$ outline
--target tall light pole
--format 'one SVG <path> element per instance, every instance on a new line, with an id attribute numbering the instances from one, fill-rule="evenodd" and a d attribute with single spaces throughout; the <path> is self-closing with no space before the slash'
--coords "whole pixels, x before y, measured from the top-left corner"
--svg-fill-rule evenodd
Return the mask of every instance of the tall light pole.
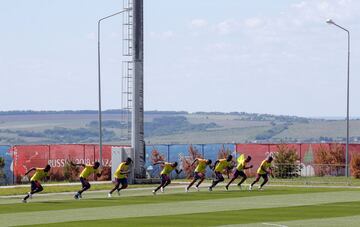
<path id="1" fill-rule="evenodd" d="M 99 130 L 99 146 L 100 152 L 99 156 L 101 167 L 102 165 L 102 156 L 103 151 L 102 146 L 103 139 L 102 128 L 102 111 L 101 92 L 101 64 L 100 45 L 100 40 L 101 22 L 104 20 L 123 13 L 132 9 L 125 9 L 123 10 L 118 12 L 102 18 L 98 20 L 98 66 L 98 106 L 99 104 L 98 110 Z"/>
<path id="2" fill-rule="evenodd" d="M 341 26 L 335 23 L 333 20 L 329 19 L 325 22 L 331 25 L 334 25 L 343 30 L 347 32 L 348 42 L 348 47 L 347 66 L 347 108 L 346 127 L 346 152 L 345 156 L 346 168 L 346 177 L 350 176 L 349 175 L 348 167 L 349 155 L 349 88 L 350 70 L 350 31 Z"/>

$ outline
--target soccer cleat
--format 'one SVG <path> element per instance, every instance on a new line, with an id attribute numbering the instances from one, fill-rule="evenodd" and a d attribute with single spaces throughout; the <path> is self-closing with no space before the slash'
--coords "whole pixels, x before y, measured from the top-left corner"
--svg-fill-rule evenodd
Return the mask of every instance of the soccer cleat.
<path id="1" fill-rule="evenodd" d="M 185 187 L 185 192 L 189 192 L 189 191 L 188 187 Z"/>
<path id="2" fill-rule="evenodd" d="M 27 200 L 26 199 L 22 199 L 22 203 L 27 203 Z"/>
<path id="3" fill-rule="evenodd" d="M 160 190 L 163 194 L 164 191 L 164 188 L 162 187 L 161 186 Z"/>
<path id="4" fill-rule="evenodd" d="M 112 197 L 111 193 L 108 193 L 108 198 L 111 198 Z"/>
<path id="5" fill-rule="evenodd" d="M 117 190 L 117 193 L 119 197 L 120 195 L 120 190 Z"/>
<path id="6" fill-rule="evenodd" d="M 195 186 L 195 188 L 198 192 L 200 190 L 198 186 Z"/>
<path id="7" fill-rule="evenodd" d="M 212 187 L 208 187 L 208 189 L 211 193 L 212 190 Z"/>
<path id="8" fill-rule="evenodd" d="M 253 187 L 251 186 L 253 185 L 250 185 L 248 190 L 251 191 Z"/>
<path id="9" fill-rule="evenodd" d="M 225 187 L 226 191 L 228 191 L 229 190 L 227 184 Z"/>
<path id="10" fill-rule="evenodd" d="M 257 188 L 261 191 L 263 191 L 263 188 L 260 186 Z"/>
<path id="11" fill-rule="evenodd" d="M 77 192 L 74 196 L 74 199 L 79 200 L 79 197 Z"/>
<path id="12" fill-rule="evenodd" d="M 82 194 L 78 194 L 79 199 L 82 199 Z"/>
<path id="13" fill-rule="evenodd" d="M 154 190 L 152 191 L 153 195 L 156 195 L 156 191 Z"/>
<path id="14" fill-rule="evenodd" d="M 32 194 L 29 192 L 28 191 L 29 198 L 32 199 Z"/>

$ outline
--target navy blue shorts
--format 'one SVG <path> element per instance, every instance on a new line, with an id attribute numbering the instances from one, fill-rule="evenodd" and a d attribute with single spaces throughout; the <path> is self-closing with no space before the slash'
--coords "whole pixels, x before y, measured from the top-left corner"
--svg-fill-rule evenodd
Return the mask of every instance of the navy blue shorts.
<path id="1" fill-rule="evenodd" d="M 162 174 L 160 178 L 161 178 L 161 184 L 163 184 L 167 182 L 171 182 L 170 177 L 166 174 Z"/>
<path id="2" fill-rule="evenodd" d="M 34 191 L 38 189 L 42 189 L 42 187 L 40 183 L 41 182 L 35 181 L 31 181 L 31 190 Z"/>
<path id="3" fill-rule="evenodd" d="M 196 180 L 200 179 L 204 179 L 205 178 L 205 174 L 200 172 L 195 172 L 194 175 L 194 179 Z"/>
<path id="4" fill-rule="evenodd" d="M 236 169 L 235 169 L 233 173 L 233 178 L 237 178 L 238 176 L 245 177 L 246 177 L 246 173 L 245 175 L 244 171 L 240 171 Z"/>
<path id="5" fill-rule="evenodd" d="M 257 174 L 256 180 L 259 180 L 261 176 L 264 180 L 268 180 L 268 174 Z"/>
<path id="6" fill-rule="evenodd" d="M 85 188 L 86 187 L 90 187 L 90 183 L 87 181 L 88 180 L 82 177 L 80 177 L 80 182 L 82 183 L 82 187 Z"/>
<path id="7" fill-rule="evenodd" d="M 224 178 L 221 172 L 215 171 L 215 175 L 217 180 L 222 181 L 224 181 Z"/>
<path id="8" fill-rule="evenodd" d="M 128 185 L 128 183 L 127 178 L 121 178 L 123 179 L 115 178 L 115 182 L 122 185 Z"/>

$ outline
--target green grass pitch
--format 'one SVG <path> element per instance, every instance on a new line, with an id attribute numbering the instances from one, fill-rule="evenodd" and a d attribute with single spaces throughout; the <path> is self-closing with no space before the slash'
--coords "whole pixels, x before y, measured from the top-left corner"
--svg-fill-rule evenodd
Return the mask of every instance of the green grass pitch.
<path id="1" fill-rule="evenodd" d="M 229 191 L 225 191 L 222 185 L 212 192 L 208 192 L 205 187 L 199 192 L 192 191 L 186 194 L 183 187 L 169 188 L 163 193 L 153 196 L 150 188 L 142 188 L 125 190 L 119 198 L 115 192 L 113 198 L 107 198 L 106 192 L 85 192 L 83 199 L 78 201 L 73 199 L 71 194 L 52 194 L 36 196 L 26 204 L 22 204 L 19 197 L 0 197 L 0 226 L 86 226 L 205 226 L 297 226 L 356 226 L 360 221 L 360 189 L 342 188 L 268 187 L 263 191 L 256 190 L 252 191 L 240 190 L 236 187 L 231 187 Z"/>

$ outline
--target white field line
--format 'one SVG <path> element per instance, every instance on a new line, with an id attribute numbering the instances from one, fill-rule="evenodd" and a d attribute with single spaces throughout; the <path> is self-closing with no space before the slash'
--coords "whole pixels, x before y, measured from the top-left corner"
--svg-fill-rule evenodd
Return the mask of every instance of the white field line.
<path id="1" fill-rule="evenodd" d="M 305 194 L 276 195 L 235 198 L 217 199 L 210 200 L 192 201 L 169 202 L 163 203 L 139 204 L 121 206 L 121 200 L 119 200 L 119 206 L 101 207 L 44 211 L 25 212 L 0 214 L 1 226 L 30 225 L 53 223 L 57 223 L 75 221 L 85 221 L 117 218 L 144 217 L 168 215 L 174 215 L 200 213 L 205 213 L 221 211 L 241 210 L 254 209 L 283 207 L 300 206 L 323 204 L 341 202 L 347 202 L 360 201 L 360 192 L 354 191 L 349 191 L 345 192 L 328 192 Z"/>
<path id="2" fill-rule="evenodd" d="M 284 227 L 289 227 L 286 225 L 279 224 L 267 223 L 262 223 L 262 225 L 271 226 Z"/>

